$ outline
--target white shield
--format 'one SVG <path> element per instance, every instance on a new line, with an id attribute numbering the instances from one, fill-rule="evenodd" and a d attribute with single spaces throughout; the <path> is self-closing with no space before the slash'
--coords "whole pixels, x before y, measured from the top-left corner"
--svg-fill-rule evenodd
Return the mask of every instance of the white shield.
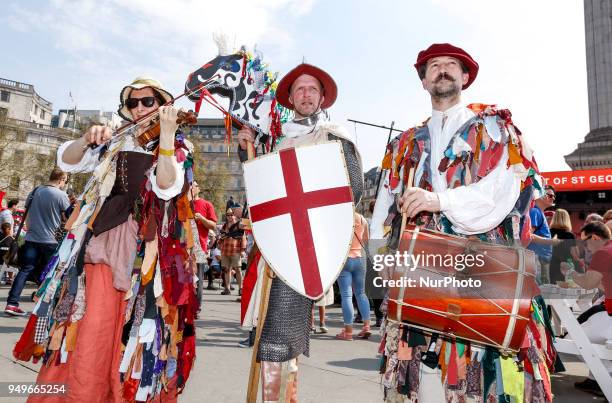
<path id="1" fill-rule="evenodd" d="M 270 153 L 244 163 L 244 177 L 253 234 L 261 253 L 272 269 L 281 279 L 297 292 L 311 299 L 319 299 L 333 284 L 342 269 L 349 251 L 354 231 L 354 207 L 348 174 L 340 142 L 335 141 L 314 145 L 300 146 Z"/>

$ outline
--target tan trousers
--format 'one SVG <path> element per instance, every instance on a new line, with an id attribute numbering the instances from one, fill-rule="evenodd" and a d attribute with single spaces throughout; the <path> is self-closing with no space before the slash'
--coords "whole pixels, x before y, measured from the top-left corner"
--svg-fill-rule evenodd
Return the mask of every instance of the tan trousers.
<path id="1" fill-rule="evenodd" d="M 297 394 L 297 359 L 293 359 L 285 362 L 277 362 L 261 361 L 261 368 L 262 390 L 262 399 L 264 403 L 298 403 Z"/>

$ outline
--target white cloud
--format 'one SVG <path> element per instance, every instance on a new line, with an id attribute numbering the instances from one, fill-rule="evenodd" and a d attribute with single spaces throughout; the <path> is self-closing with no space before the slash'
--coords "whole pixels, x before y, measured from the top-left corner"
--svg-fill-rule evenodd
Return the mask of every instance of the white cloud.
<path id="1" fill-rule="evenodd" d="M 96 107 L 101 104 L 116 106 L 117 89 L 136 76 L 147 73 L 158 78 L 175 91 L 182 88 L 188 74 L 218 54 L 211 33 L 221 30 L 229 36 L 232 47 L 236 48 L 244 44 L 251 47 L 264 38 L 275 44 L 276 53 L 292 47 L 293 39 L 283 26 L 295 16 L 304 16 L 312 6 L 313 1 L 283 0 L 266 1 L 262 0 L 235 0 L 229 6 L 227 2 L 192 0 L 167 1 L 163 0 L 82 0 L 78 1 L 54 0 L 37 8 L 14 3 L 3 18 L 14 31 L 21 31 L 27 26 L 32 33 L 52 40 L 55 48 L 69 64 L 71 73 L 64 77 L 66 87 L 72 88 L 83 107 Z"/>

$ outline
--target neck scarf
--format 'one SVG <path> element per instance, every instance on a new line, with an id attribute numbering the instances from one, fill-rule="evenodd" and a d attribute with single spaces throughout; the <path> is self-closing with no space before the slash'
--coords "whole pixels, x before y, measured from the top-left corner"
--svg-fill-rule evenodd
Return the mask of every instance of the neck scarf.
<path id="1" fill-rule="evenodd" d="M 307 134 L 314 132 L 319 124 L 329 121 L 329 116 L 326 110 L 319 110 L 319 111 L 307 117 L 299 118 L 295 118 L 288 122 L 283 125 L 283 134 L 288 138 L 292 138 Z"/>

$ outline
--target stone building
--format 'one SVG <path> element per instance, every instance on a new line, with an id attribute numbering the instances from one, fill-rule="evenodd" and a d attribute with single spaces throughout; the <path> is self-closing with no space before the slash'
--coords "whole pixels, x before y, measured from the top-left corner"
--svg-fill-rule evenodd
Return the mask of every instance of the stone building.
<path id="1" fill-rule="evenodd" d="M 228 145 L 226 141 L 226 131 L 223 119 L 198 119 L 198 124 L 188 127 L 185 131 L 187 136 L 194 144 L 196 148 L 195 152 L 196 176 L 199 180 L 205 197 L 217 200 L 211 200 L 215 206 L 218 214 L 223 212 L 226 202 L 231 195 L 235 201 L 242 205 L 245 201 L 245 193 L 242 166 L 236 153 L 237 141 L 237 129 L 233 128 L 232 141 L 228 151 Z"/>
<path id="2" fill-rule="evenodd" d="M 59 145 L 73 137 L 73 133 L 66 130 L 56 129 L 50 126 L 52 115 L 52 103 L 39 96 L 32 85 L 0 78 L 0 191 L 6 192 L 5 199 L 18 198 L 23 202 L 31 190 L 36 186 L 46 182 L 49 174 L 55 163 L 55 152 Z"/>
<path id="3" fill-rule="evenodd" d="M 375 201 L 378 180 L 380 172 L 380 167 L 374 167 L 364 173 L 364 191 L 361 202 L 359 206 L 357 206 L 357 211 L 366 216 L 371 217 L 368 209 L 370 202 Z"/>
<path id="4" fill-rule="evenodd" d="M 51 126 L 55 127 L 59 127 L 70 130 L 77 131 L 82 131 L 86 129 L 92 124 L 100 124 L 105 125 L 114 130 L 120 127 L 122 123 L 122 118 L 115 112 L 99 110 L 67 109 L 60 109 L 57 115 L 54 115 L 51 122 Z"/>
<path id="5" fill-rule="evenodd" d="M 0 116 L 25 122 L 29 122 L 49 126 L 51 122 L 52 114 L 52 103 L 41 97 L 35 90 L 33 85 L 0 78 Z"/>
<path id="6" fill-rule="evenodd" d="M 566 162 L 573 170 L 612 168 L 612 0 L 585 0 L 584 5 L 587 71 L 590 132 L 586 136 L 584 142 L 580 143 L 575 151 L 565 157 Z"/>

